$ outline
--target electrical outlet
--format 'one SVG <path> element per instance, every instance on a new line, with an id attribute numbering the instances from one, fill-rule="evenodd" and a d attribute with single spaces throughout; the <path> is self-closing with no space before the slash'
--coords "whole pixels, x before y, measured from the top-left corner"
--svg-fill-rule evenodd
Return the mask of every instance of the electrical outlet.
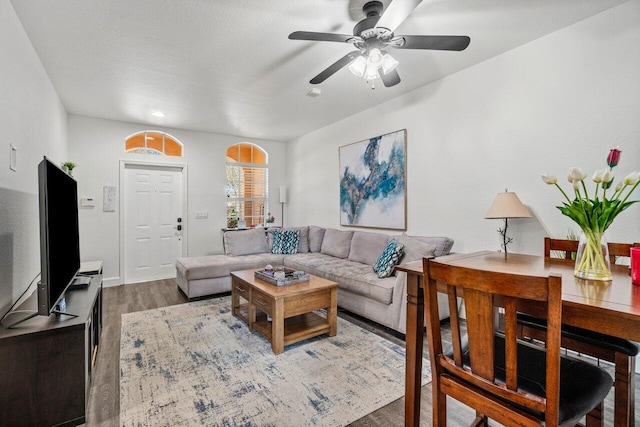
<path id="1" fill-rule="evenodd" d="M 207 219 L 208 217 L 208 211 L 197 211 L 196 214 L 196 219 Z"/>

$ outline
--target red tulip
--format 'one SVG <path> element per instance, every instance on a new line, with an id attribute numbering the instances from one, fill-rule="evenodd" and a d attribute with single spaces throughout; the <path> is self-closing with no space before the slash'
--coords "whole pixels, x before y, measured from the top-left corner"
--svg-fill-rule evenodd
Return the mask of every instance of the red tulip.
<path id="1" fill-rule="evenodd" d="M 617 149 L 611 149 L 609 154 L 607 158 L 607 163 L 610 168 L 612 168 L 616 166 L 620 160 L 621 150 Z"/>

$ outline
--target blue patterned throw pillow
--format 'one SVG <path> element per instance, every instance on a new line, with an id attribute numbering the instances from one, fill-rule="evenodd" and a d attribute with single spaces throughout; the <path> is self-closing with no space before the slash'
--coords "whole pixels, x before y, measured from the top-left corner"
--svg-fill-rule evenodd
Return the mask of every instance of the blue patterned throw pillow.
<path id="1" fill-rule="evenodd" d="M 273 243 L 271 251 L 274 254 L 294 254 L 298 252 L 299 235 L 300 231 L 298 230 L 273 230 Z"/>
<path id="2" fill-rule="evenodd" d="M 374 265 L 373 268 L 379 278 L 389 277 L 393 273 L 395 265 L 398 264 L 403 254 L 404 245 L 397 242 L 394 238 L 388 244 Z"/>

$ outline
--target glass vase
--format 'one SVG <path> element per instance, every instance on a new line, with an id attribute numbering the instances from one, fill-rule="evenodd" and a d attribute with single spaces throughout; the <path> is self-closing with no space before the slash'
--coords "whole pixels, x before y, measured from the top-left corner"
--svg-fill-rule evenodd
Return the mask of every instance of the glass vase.
<path id="1" fill-rule="evenodd" d="M 575 266 L 574 275 L 579 278 L 590 280 L 599 280 L 603 281 L 612 280 L 612 277 L 607 240 L 602 232 L 594 232 L 589 230 L 582 232 L 579 243 Z"/>

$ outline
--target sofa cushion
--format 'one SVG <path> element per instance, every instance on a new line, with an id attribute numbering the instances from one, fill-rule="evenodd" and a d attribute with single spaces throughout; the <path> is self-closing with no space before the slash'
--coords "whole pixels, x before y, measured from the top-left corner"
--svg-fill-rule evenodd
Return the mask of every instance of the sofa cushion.
<path id="1" fill-rule="evenodd" d="M 255 268 L 264 268 L 267 264 L 278 265 L 282 265 L 284 256 L 273 254 L 267 252 L 262 254 L 255 254 L 242 256 L 214 255 L 195 257 L 179 258 L 176 262 L 176 267 L 184 276 L 188 280 L 194 280 L 224 277 L 228 277 L 231 272 Z M 240 231 L 235 231 L 232 233 L 237 233 Z"/>
<path id="2" fill-rule="evenodd" d="M 410 237 L 435 246 L 436 248 L 434 255 L 437 257 L 447 255 L 449 254 L 454 243 L 454 241 L 447 237 L 436 237 L 414 236 L 408 236 Z"/>
<path id="3" fill-rule="evenodd" d="M 348 259 L 352 261 L 360 262 L 369 265 L 373 265 L 377 260 L 389 241 L 389 237 L 385 234 L 359 231 L 355 231 L 352 238 Z"/>
<path id="4" fill-rule="evenodd" d="M 324 235 L 326 230 L 323 228 L 311 225 L 308 229 L 309 241 L 309 251 L 317 253 L 321 251 L 321 247 Z"/>
<path id="5" fill-rule="evenodd" d="M 425 257 L 429 257 L 434 255 L 436 248 L 435 246 L 405 235 L 394 237 L 398 242 L 404 245 L 404 254 L 400 261 L 403 263 L 407 263 L 415 261 L 421 260 Z"/>
<path id="6" fill-rule="evenodd" d="M 275 230 L 299 230 L 299 238 L 297 250 L 297 253 L 304 253 L 309 252 L 309 229 L 308 225 L 303 227 L 299 227 L 275 228 L 269 228 L 267 233 L 268 245 L 271 249 L 273 246 L 273 234 Z"/>
<path id="7" fill-rule="evenodd" d="M 324 235 L 320 252 L 322 253 L 340 258 L 348 258 L 350 249 L 353 235 L 353 231 L 344 231 L 333 229 L 326 229 Z"/>
<path id="8" fill-rule="evenodd" d="M 393 238 L 387 245 L 373 266 L 373 268 L 379 278 L 389 277 L 393 272 L 395 267 L 399 262 L 403 254 L 404 245 L 398 242 Z"/>
<path id="9" fill-rule="evenodd" d="M 339 288 L 346 290 L 354 294 L 363 296 L 386 305 L 393 303 L 393 292 L 396 285 L 396 277 L 379 278 L 369 265 L 318 253 L 288 255 L 284 257 L 285 266 L 298 270 L 302 270 L 308 273 L 328 279 L 339 283 Z M 340 305 L 340 298 L 337 303 Z"/>
<path id="10" fill-rule="evenodd" d="M 298 247 L 300 231 L 298 230 L 274 230 L 273 235 L 273 242 L 271 250 L 271 253 L 276 254 L 294 254 L 298 252 Z"/>
<path id="11" fill-rule="evenodd" d="M 270 252 L 265 233 L 265 229 L 260 228 L 250 230 L 230 231 L 224 232 L 224 240 L 225 254 L 232 256 L 246 255 L 260 253 Z"/>
<path id="12" fill-rule="evenodd" d="M 443 256 L 449 254 L 454 242 L 453 240 L 447 237 L 438 237 L 416 236 L 407 236 L 405 232 L 403 235 L 422 242 L 432 245 L 436 247 L 434 254 L 435 257 Z M 402 236 L 392 236 L 389 238 L 393 238 L 397 239 Z"/>

